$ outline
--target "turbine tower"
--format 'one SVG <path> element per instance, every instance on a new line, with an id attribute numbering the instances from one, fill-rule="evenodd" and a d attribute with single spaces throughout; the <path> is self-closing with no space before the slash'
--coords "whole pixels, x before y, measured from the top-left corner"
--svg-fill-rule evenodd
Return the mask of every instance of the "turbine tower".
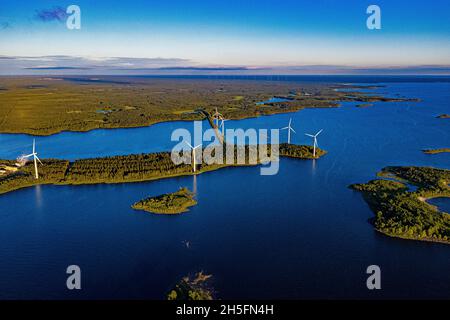
<path id="1" fill-rule="evenodd" d="M 33 151 L 31 154 L 27 155 L 26 155 L 22 157 L 23 159 L 33 157 L 35 170 L 35 179 L 39 179 L 38 171 L 37 160 L 42 166 L 43 164 L 39 158 L 38 157 L 36 152 L 35 143 L 35 139 L 33 139 Z"/>
<path id="2" fill-rule="evenodd" d="M 294 129 L 293 129 L 291 125 L 292 121 L 292 118 L 290 118 L 289 123 L 287 127 L 281 128 L 281 130 L 283 130 L 287 129 L 288 131 L 288 144 L 290 144 L 291 132 L 296 133 Z"/>
<path id="3" fill-rule="evenodd" d="M 225 137 L 225 122 L 230 120 L 228 119 L 226 119 L 222 118 L 221 121 L 222 132 L 222 136 Z"/>
<path id="4" fill-rule="evenodd" d="M 222 114 L 218 112 L 217 107 L 215 109 L 215 113 L 213 115 L 213 119 L 214 119 L 216 123 L 216 127 L 220 126 L 219 125 L 219 120 L 222 119 L 223 119 L 223 115 Z"/>
<path id="5" fill-rule="evenodd" d="M 185 142 L 192 150 L 192 157 L 193 171 L 195 174 L 196 170 L 196 155 L 195 151 L 197 148 L 202 146 L 202 144 L 200 144 L 194 147 L 192 145 L 185 141 Z"/>
<path id="6" fill-rule="evenodd" d="M 305 133 L 305 135 L 306 135 L 313 138 L 313 157 L 317 156 L 316 155 L 316 147 L 318 147 L 317 138 L 317 136 L 324 130 L 322 129 L 314 135 Z"/>

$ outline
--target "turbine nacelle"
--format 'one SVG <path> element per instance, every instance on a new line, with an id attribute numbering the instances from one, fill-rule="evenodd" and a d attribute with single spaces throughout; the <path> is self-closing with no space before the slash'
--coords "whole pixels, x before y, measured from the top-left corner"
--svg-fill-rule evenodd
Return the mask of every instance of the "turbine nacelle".
<path id="1" fill-rule="evenodd" d="M 200 144 L 194 147 L 189 143 L 187 141 L 183 141 L 192 149 L 192 160 L 193 168 L 193 172 L 196 172 L 196 157 L 195 150 L 203 145 L 201 144 Z"/>
<path id="2" fill-rule="evenodd" d="M 314 135 L 312 134 L 305 133 L 305 135 L 313 138 L 313 157 L 315 157 L 316 153 L 316 149 L 318 146 L 317 140 L 317 136 L 324 130 L 322 129 L 315 134 Z"/>
<path id="3" fill-rule="evenodd" d="M 36 153 L 35 139 L 33 139 L 33 151 L 31 154 L 25 155 L 20 157 L 21 161 L 23 161 L 26 159 L 33 157 L 34 164 L 35 168 L 35 179 L 39 179 L 39 177 L 37 163 L 38 161 L 42 166 L 43 164 L 39 158 L 37 152 Z"/>
<path id="4" fill-rule="evenodd" d="M 281 130 L 286 130 L 287 128 L 288 132 L 288 144 L 290 144 L 291 131 L 296 134 L 296 131 L 292 128 L 291 124 L 292 122 L 292 118 L 290 118 L 288 126 L 280 129 Z"/>
<path id="5" fill-rule="evenodd" d="M 215 121 L 216 121 L 216 126 L 218 126 L 218 122 L 219 120 L 223 120 L 223 116 L 222 114 L 218 112 L 217 108 L 215 108 L 215 112 L 212 116 Z"/>

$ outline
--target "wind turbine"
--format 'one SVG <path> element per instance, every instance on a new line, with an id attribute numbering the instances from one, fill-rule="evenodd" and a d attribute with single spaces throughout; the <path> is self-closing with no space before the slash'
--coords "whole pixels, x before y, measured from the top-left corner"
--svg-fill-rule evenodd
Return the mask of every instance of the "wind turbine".
<path id="1" fill-rule="evenodd" d="M 33 151 L 31 154 L 27 155 L 26 155 L 22 157 L 23 159 L 33 157 L 35 170 L 35 179 L 39 179 L 37 163 L 38 160 L 40 164 L 43 165 L 43 164 L 39 158 L 38 157 L 36 152 L 35 143 L 35 139 L 33 139 Z"/>
<path id="2" fill-rule="evenodd" d="M 290 144 L 291 132 L 291 131 L 295 133 L 296 133 L 294 129 L 293 129 L 291 125 L 292 121 L 292 118 L 290 118 L 289 123 L 287 127 L 281 128 L 281 130 L 283 130 L 287 129 L 288 131 L 288 144 Z"/>
<path id="3" fill-rule="evenodd" d="M 215 113 L 213 115 L 214 120 L 216 121 L 216 125 L 217 127 L 219 126 L 218 123 L 219 119 L 221 119 L 222 118 L 223 120 L 223 115 L 218 112 L 217 107 L 215 109 Z"/>
<path id="4" fill-rule="evenodd" d="M 317 156 L 316 155 L 315 152 L 316 154 L 316 147 L 318 147 L 317 138 L 317 136 L 324 130 L 322 129 L 314 135 L 305 133 L 305 135 L 306 135 L 313 138 L 313 157 Z"/>
<path id="5" fill-rule="evenodd" d="M 185 142 L 192 150 L 192 158 L 193 168 L 193 172 L 196 172 L 196 155 L 195 151 L 197 148 L 202 146 L 202 144 L 200 144 L 194 147 L 192 145 L 185 141 Z"/>
<path id="6" fill-rule="evenodd" d="M 222 136 L 226 137 L 225 136 L 225 122 L 230 120 L 228 119 L 226 119 L 222 118 L 221 121 L 222 132 Z"/>

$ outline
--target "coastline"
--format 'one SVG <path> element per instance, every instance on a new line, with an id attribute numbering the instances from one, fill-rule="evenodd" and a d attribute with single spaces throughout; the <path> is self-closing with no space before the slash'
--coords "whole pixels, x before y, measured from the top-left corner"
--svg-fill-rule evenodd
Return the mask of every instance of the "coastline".
<path id="1" fill-rule="evenodd" d="M 374 215 L 369 221 L 376 231 L 391 237 L 421 241 L 436 242 L 450 244 L 450 214 L 428 203 L 428 199 L 444 197 L 450 199 L 450 189 L 447 182 L 450 178 L 450 170 L 427 167 L 386 167 L 376 175 L 390 180 L 382 179 L 372 180 L 364 184 L 353 184 L 348 187 L 362 193 L 363 198 L 369 206 Z M 411 191 L 407 184 L 417 185 L 417 190 Z"/>
<path id="2" fill-rule="evenodd" d="M 34 124 L 33 129 L 28 126 L 22 128 L 7 124 L 8 114 L 4 115 L 3 121 L 0 125 L 0 134 L 24 134 L 37 137 L 44 137 L 66 132 L 82 133 L 100 129 L 129 129 L 147 127 L 160 123 L 180 121 L 186 122 L 204 120 L 205 117 L 200 116 L 200 111 L 211 112 L 214 104 L 202 102 L 203 106 L 186 110 L 180 110 L 172 104 L 170 108 L 163 112 L 157 104 L 153 109 L 148 107 L 144 110 L 140 107 L 128 107 L 135 104 L 131 98 L 127 103 L 109 104 L 109 108 L 114 108 L 109 114 L 98 114 L 94 108 L 106 107 L 107 105 L 93 107 L 92 97 L 90 98 L 87 109 L 75 114 L 73 108 L 57 111 L 66 117 L 69 112 L 71 116 L 66 121 L 58 119 L 58 114 L 52 115 L 46 115 L 45 121 L 53 121 L 43 124 Z M 335 83 L 326 84 L 322 83 L 304 85 L 315 94 L 290 96 L 289 94 L 280 94 L 280 85 L 287 88 L 286 84 L 276 84 L 270 93 L 266 87 L 262 87 L 263 92 L 255 93 L 255 88 L 263 84 L 249 86 L 247 94 L 242 100 L 238 100 L 231 107 L 219 106 L 221 112 L 228 120 L 239 120 L 299 111 L 304 109 L 337 108 L 342 106 L 341 102 L 386 102 L 419 101 L 421 99 L 409 98 L 399 98 L 385 97 L 381 95 L 371 96 L 357 90 L 367 88 L 357 85 L 352 86 Z M 270 97 L 283 97 L 290 100 L 286 102 L 274 102 L 258 105 L 258 100 Z M 226 95 L 221 92 L 210 93 L 212 100 L 222 99 L 225 103 L 230 97 L 230 93 Z M 349 97 L 348 92 L 334 91 L 338 88 L 357 89 Z M 229 82 L 230 88 L 235 89 L 237 83 Z M 120 99 L 126 99 L 128 93 L 124 92 Z M 173 98 L 182 99 L 182 94 Z M 77 86 L 77 84 L 65 84 L 69 86 Z M 377 88 L 368 86 L 371 90 Z M 45 90 L 55 90 L 49 87 Z M 43 108 L 39 104 L 36 108 Z M 73 123 L 69 127 L 67 123 Z"/>
<path id="3" fill-rule="evenodd" d="M 170 161 L 170 152 L 163 152 L 140 155 L 130 155 L 100 158 L 84 159 L 71 162 L 64 160 L 53 160 L 43 159 L 44 165 L 47 161 L 48 166 L 43 166 L 44 170 L 49 170 L 50 165 L 54 165 L 56 169 L 47 176 L 45 172 L 40 180 L 35 180 L 32 173 L 31 163 L 24 167 L 23 171 L 4 176 L 0 176 L 0 195 L 26 188 L 38 185 L 83 185 L 106 184 L 135 183 L 185 176 L 191 176 L 230 167 L 260 166 L 262 162 L 259 158 L 256 163 L 230 164 L 223 164 L 205 165 L 193 173 L 190 165 L 174 165 L 165 171 L 154 169 L 151 171 L 139 171 L 139 178 L 133 176 L 126 178 L 124 176 L 110 178 L 108 170 L 103 173 L 97 171 L 99 167 L 107 165 L 115 165 L 124 168 L 137 161 L 150 161 L 149 165 L 159 167 Z M 315 159 L 308 154 L 302 155 L 289 155 L 280 153 L 279 157 L 285 157 L 294 158 L 300 160 L 315 160 L 326 154 L 326 150 L 318 149 L 320 151 Z M 94 173 L 98 175 L 93 177 L 83 173 L 73 172 L 75 165 L 81 166 L 83 170 L 91 175 Z M 291 145 L 294 150 L 298 149 L 303 151 L 311 149 L 311 146 Z M 5 160 L 3 162 L 10 163 L 12 160 Z M 117 167 L 112 166 L 113 170 L 118 170 Z M 144 159 L 145 157 L 153 159 L 148 160 Z M 159 155 L 162 159 L 158 159 Z"/>

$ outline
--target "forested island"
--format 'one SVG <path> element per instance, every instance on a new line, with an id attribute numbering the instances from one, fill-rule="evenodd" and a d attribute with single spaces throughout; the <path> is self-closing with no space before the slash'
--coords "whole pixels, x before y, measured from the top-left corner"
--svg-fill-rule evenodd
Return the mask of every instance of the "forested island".
<path id="1" fill-rule="evenodd" d="M 427 149 L 423 150 L 423 153 L 428 154 L 435 154 L 444 153 L 448 153 L 450 152 L 450 148 L 440 148 L 436 149 Z"/>
<path id="2" fill-rule="evenodd" d="M 72 162 L 67 160 L 47 159 L 42 159 L 43 165 L 39 165 L 39 179 L 34 179 L 34 166 L 32 162 L 28 162 L 24 166 L 16 167 L 16 161 L 8 160 L 0 160 L 0 165 L 9 169 L 0 175 L 0 194 L 27 187 L 44 184 L 67 185 L 109 183 L 118 183 L 148 181 L 153 180 L 193 174 L 192 166 L 188 164 L 175 165 L 172 160 L 170 152 L 158 152 L 160 153 L 140 154 L 76 160 Z M 255 164 L 249 161 L 249 148 L 257 148 L 257 146 L 245 146 L 245 152 L 246 158 L 244 164 L 238 164 L 236 148 L 234 153 L 235 157 L 234 164 L 215 164 L 209 164 L 203 163 L 197 166 L 197 174 L 231 166 L 256 165 L 267 159 L 255 159 Z M 313 159 L 312 152 L 312 147 L 280 144 L 280 156 L 292 157 L 300 159 Z M 323 150 L 316 148 L 316 158 L 326 154 Z M 267 152 L 269 159 L 271 156 L 271 146 L 267 145 Z M 225 149 L 222 154 L 226 155 Z"/>
<path id="3" fill-rule="evenodd" d="M 313 152 L 313 147 L 311 146 L 303 145 L 299 145 L 283 143 L 279 145 L 279 152 L 280 156 L 295 158 L 304 159 L 317 159 L 323 156 L 327 153 L 326 151 L 317 147 L 316 146 L 315 155 L 314 157 Z"/>
<path id="4" fill-rule="evenodd" d="M 166 194 L 161 195 L 154 197 L 150 197 L 139 201 L 132 205 L 132 208 L 138 210 L 143 210 L 151 213 L 162 214 L 178 214 L 189 211 L 188 208 L 197 204 L 197 202 L 194 198 L 194 194 L 186 188 L 181 188 L 177 192 Z"/>
<path id="5" fill-rule="evenodd" d="M 376 230 L 387 235 L 400 238 L 447 243 L 450 243 L 450 215 L 439 210 L 426 202 L 427 199 L 439 197 L 450 197 L 450 170 L 427 167 L 385 167 L 378 175 L 389 180 L 373 180 L 365 184 L 355 184 L 350 187 L 363 193 L 364 198 L 375 213 L 375 217 L 371 220 Z M 411 191 L 406 184 L 417 186 L 417 191 Z"/>
<path id="6" fill-rule="evenodd" d="M 44 136 L 66 131 L 78 131 L 82 132 L 100 128 L 121 128 L 146 126 L 160 122 L 180 120 L 202 120 L 205 116 L 198 110 L 203 110 L 211 113 L 217 108 L 226 119 L 239 119 L 279 113 L 293 112 L 306 108 L 323 108 L 338 107 L 341 101 L 353 101 L 367 103 L 375 102 L 418 101 L 414 99 L 394 98 L 364 94 L 357 89 L 371 87 L 315 83 L 215 79 L 172 79 L 117 76 L 104 76 L 93 78 L 88 76 L 70 77 L 0 77 L 0 86 L 3 90 L 0 96 L 0 133 L 24 133 Z M 276 96 L 284 101 L 260 103 Z M 339 92 L 338 88 L 355 89 L 351 92 Z"/>

